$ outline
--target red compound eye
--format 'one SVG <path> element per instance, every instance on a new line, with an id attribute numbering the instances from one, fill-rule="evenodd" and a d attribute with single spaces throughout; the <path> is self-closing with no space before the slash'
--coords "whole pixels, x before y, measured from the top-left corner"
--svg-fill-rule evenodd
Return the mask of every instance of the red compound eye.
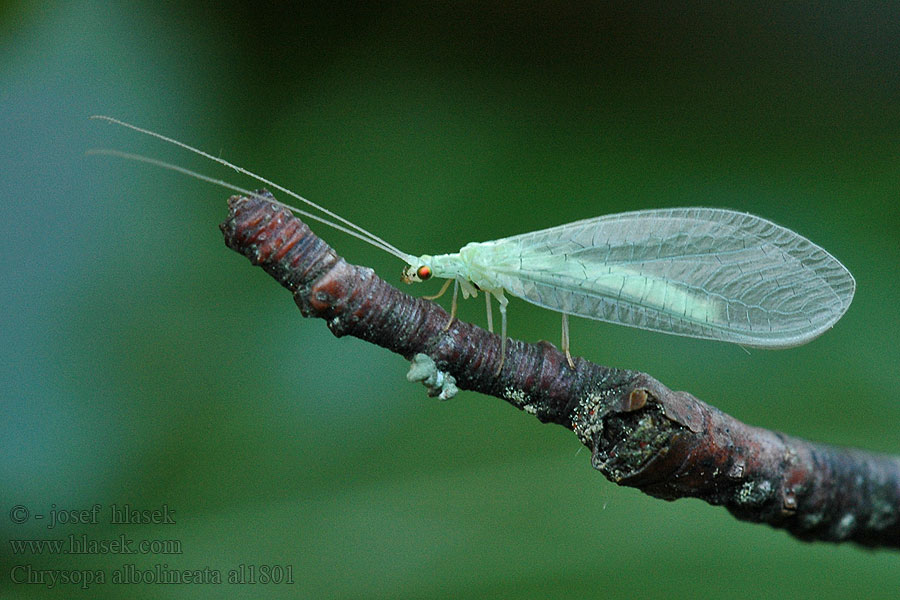
<path id="1" fill-rule="evenodd" d="M 433 273 L 430 267 L 423 265 L 418 268 L 416 272 L 417 276 L 423 281 L 430 279 Z"/>

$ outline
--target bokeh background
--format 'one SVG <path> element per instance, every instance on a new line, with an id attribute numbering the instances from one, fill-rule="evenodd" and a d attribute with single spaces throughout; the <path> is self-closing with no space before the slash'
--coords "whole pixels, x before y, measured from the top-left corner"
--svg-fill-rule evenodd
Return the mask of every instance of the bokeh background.
<path id="1" fill-rule="evenodd" d="M 454 251 L 463 245 L 617 211 L 683 205 L 726 206 L 766 216 L 811 238 L 842 260 L 858 279 L 854 305 L 832 331 L 805 347 L 775 353 L 668 336 L 575 319 L 572 350 L 597 362 L 649 372 L 674 389 L 685 389 L 747 422 L 817 440 L 900 454 L 898 274 L 900 239 L 900 8 L 897 3 L 618 3 L 599 6 L 481 1 L 456 3 L 110 3 L 0 3 L 0 158 L 2 266 L 0 450 L 0 595 L 4 598 L 570 598 L 896 598 L 900 592 L 896 553 L 797 541 L 780 531 L 735 521 L 723 510 L 690 499 L 667 504 L 605 481 L 569 431 L 546 425 L 494 398 L 467 393 L 442 404 L 404 380 L 404 360 L 354 339 L 334 339 L 321 321 L 303 320 L 286 291 L 223 245 L 217 225 L 225 218 L 227 191 L 147 166 L 84 153 L 98 147 L 143 153 L 250 186 L 251 182 L 162 144 L 87 117 L 105 113 L 166 133 L 245 166 L 326 205 L 411 253 Z M 103 569 L 107 577 L 123 566 L 229 570 L 241 564 L 292 567 L 293 585 L 16 585 L 9 578 L 15 564 L 40 569 Z M 182 554 L 62 556 L 14 553 L 10 540 L 63 538 L 84 533 L 91 538 L 178 539 Z M 524 340 L 559 339 L 558 315 L 512 300 L 510 334 Z M 342 234 L 318 229 L 345 257 L 399 283 L 399 261 Z M 47 528 L 46 521 L 14 524 L 7 513 L 17 504 L 36 514 L 94 506 L 103 507 L 100 524 Z M 174 525 L 116 526 L 107 522 L 111 504 L 176 510 Z M 461 316 L 483 324 L 483 303 L 469 302 Z"/>

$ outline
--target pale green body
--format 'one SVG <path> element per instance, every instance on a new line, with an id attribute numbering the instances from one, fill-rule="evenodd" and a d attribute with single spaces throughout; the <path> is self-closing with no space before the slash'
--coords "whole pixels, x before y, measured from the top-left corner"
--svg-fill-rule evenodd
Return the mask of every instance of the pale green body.
<path id="1" fill-rule="evenodd" d="M 498 298 L 503 312 L 506 304 L 505 292 L 558 312 L 679 335 L 726 341 L 754 347 L 781 348 L 805 344 L 832 326 L 848 308 L 856 286 L 851 274 L 834 257 L 802 236 L 759 217 L 723 209 L 689 208 L 640 211 L 610 215 L 493 241 L 467 244 L 459 253 L 418 257 L 418 263 L 430 266 L 435 276 L 457 280 L 465 296 L 476 294 L 476 287 Z"/>
<path id="2" fill-rule="evenodd" d="M 414 257 L 334 213 L 258 175 L 172 138 L 106 116 L 94 116 L 180 147 L 235 170 L 283 192 L 317 210 L 333 220 L 293 207 L 286 208 L 363 240 L 407 262 L 404 281 L 419 281 L 431 275 L 454 280 L 467 297 L 480 289 L 497 298 L 503 318 L 502 335 L 505 348 L 507 292 L 563 314 L 563 348 L 568 350 L 567 314 L 679 335 L 725 341 L 763 348 L 783 348 L 807 343 L 834 325 L 849 307 L 856 287 L 852 275 L 837 259 L 799 234 L 753 215 L 723 209 L 695 208 L 648 210 L 603 216 L 489 242 L 470 243 L 454 254 Z M 106 154 L 146 162 L 250 195 L 254 193 L 183 168 L 145 157 L 107 150 Z"/>
<path id="3" fill-rule="evenodd" d="M 633 269 L 611 265 L 599 265 L 572 259 L 566 255 L 534 255 L 517 251 L 513 244 L 492 241 L 468 244 L 457 253 L 419 257 L 433 268 L 435 277 L 458 279 L 465 297 L 475 295 L 477 288 L 496 295 L 505 291 L 551 310 L 591 318 L 598 318 L 593 311 L 585 311 L 585 299 L 593 297 L 605 301 L 637 304 L 648 310 L 656 310 L 698 322 L 724 324 L 720 303 L 713 302 L 706 296 L 676 282 L 658 276 L 644 275 Z M 545 285 L 548 293 L 539 294 L 537 284 Z"/>

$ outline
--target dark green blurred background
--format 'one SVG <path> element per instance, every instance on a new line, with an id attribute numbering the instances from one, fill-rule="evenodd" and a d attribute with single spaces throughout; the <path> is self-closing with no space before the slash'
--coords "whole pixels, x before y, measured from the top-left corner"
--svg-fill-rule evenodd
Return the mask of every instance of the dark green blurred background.
<path id="1" fill-rule="evenodd" d="M 662 502 L 605 481 L 572 434 L 487 397 L 465 392 L 447 404 L 426 399 L 423 389 L 405 382 L 405 361 L 357 340 L 333 338 L 322 322 L 303 320 L 287 292 L 224 245 L 216 225 L 225 218 L 227 191 L 143 165 L 84 154 L 95 146 L 144 153 L 250 186 L 251 182 L 161 144 L 86 117 L 106 113 L 196 144 L 319 201 L 411 253 L 454 251 L 462 245 L 627 209 L 688 205 L 728 207 L 760 214 L 808 236 L 842 260 L 858 279 L 855 303 L 832 331 L 805 347 L 779 352 L 756 351 L 579 320 L 572 325 L 573 351 L 599 363 L 643 370 L 748 422 L 813 439 L 900 454 L 898 269 L 900 246 L 900 9 L 897 3 L 727 6 L 703 2 L 670 7 L 629 3 L 584 9 L 553 2 L 371 5 L 223 3 L 10 3 L 0 7 L 0 168 L 3 254 L 0 597 L 7 598 L 421 598 L 706 598 L 891 598 L 900 595 L 897 554 L 798 542 L 779 531 L 743 523 L 699 501 Z M 294 585 L 242 586 L 12 585 L 10 568 L 111 570 L 125 565 L 228 569 L 240 564 L 293 566 Z M 96 538 L 177 539 L 181 555 L 14 556 L 10 539 L 63 538 L 72 532 Z M 174 508 L 177 524 L 150 526 L 12 524 L 7 512 L 16 504 L 36 513 L 129 502 L 136 508 Z M 509 333 L 524 340 L 559 339 L 558 315 L 512 300 Z M 398 283 L 399 261 L 338 233 L 318 229 L 343 255 Z M 461 316 L 483 324 L 483 303 L 469 302 Z"/>

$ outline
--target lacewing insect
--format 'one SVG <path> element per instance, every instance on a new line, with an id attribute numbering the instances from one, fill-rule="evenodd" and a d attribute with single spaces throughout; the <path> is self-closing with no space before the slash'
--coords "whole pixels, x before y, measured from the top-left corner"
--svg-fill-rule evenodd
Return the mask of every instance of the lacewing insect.
<path id="1" fill-rule="evenodd" d="M 137 131 L 203 156 L 282 192 L 324 215 L 320 216 L 295 207 L 285 206 L 298 214 L 341 230 L 401 259 L 407 264 L 402 276 L 404 282 L 419 282 L 435 277 L 448 279 L 436 299 L 454 282 L 450 323 L 454 319 L 459 288 L 465 298 L 485 292 L 489 327 L 492 331 L 491 295 L 498 301 L 501 317 L 501 369 L 507 335 L 507 293 L 562 314 L 562 345 L 571 366 L 567 316 L 573 315 L 670 334 L 735 343 L 744 346 L 775 349 L 803 345 L 830 329 L 848 309 L 855 291 L 855 281 L 849 271 L 831 254 L 797 233 L 757 216 L 725 209 L 687 208 L 644 210 L 597 217 L 493 241 L 468 243 L 457 253 L 415 256 L 404 252 L 361 227 L 287 189 L 242 168 L 176 140 L 107 116 L 92 117 Z M 256 194 L 219 180 L 155 159 L 113 151 L 100 151 L 177 171 L 252 196 Z"/>

